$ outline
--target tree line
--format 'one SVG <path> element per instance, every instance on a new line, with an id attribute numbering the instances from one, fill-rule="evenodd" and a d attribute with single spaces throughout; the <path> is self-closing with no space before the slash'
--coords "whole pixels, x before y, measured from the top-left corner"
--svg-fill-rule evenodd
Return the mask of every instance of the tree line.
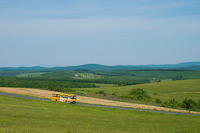
<path id="1" fill-rule="evenodd" d="M 19 87 L 36 88 L 48 88 L 50 86 L 56 88 L 60 87 L 65 88 L 94 88 L 99 87 L 92 83 L 85 83 L 77 82 L 73 82 L 62 80 L 51 79 L 37 78 L 25 78 L 9 77 L 1 77 L 0 80 L 0 86 L 3 87 Z"/>

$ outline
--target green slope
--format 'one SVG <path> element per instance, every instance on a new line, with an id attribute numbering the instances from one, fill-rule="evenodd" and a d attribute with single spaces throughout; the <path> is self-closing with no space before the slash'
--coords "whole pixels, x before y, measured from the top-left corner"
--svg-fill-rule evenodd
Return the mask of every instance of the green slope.
<path id="1" fill-rule="evenodd" d="M 77 132 L 128 132 L 163 132 L 161 133 L 170 132 L 200 132 L 200 117 L 198 116 L 172 115 L 174 114 L 164 114 L 148 112 L 142 112 L 130 110 L 125 110 L 111 109 L 92 107 L 88 107 L 70 104 L 63 103 L 59 103 L 40 101 L 25 99 L 16 98 L 12 97 L 0 96 L 0 113 L 1 111 L 0 120 L 0 132 L 72 132 L 70 133 Z"/>
<path id="2" fill-rule="evenodd" d="M 127 86 L 123 87 L 115 87 L 97 88 L 88 88 L 82 89 L 84 88 L 80 88 L 74 89 L 78 92 L 83 93 L 87 92 L 88 93 L 93 93 L 101 91 L 103 91 L 109 95 L 110 94 L 111 96 L 114 92 L 116 95 L 116 96 L 127 95 L 131 89 L 143 89 L 147 91 L 150 96 L 154 99 L 158 98 L 162 100 L 162 101 L 169 100 L 173 98 L 177 99 L 176 100 L 181 102 L 183 99 L 187 98 L 191 98 L 195 100 L 196 100 L 200 99 L 200 79 L 194 79 L 192 80 L 183 80 L 175 81 L 163 82 L 144 84 Z"/>

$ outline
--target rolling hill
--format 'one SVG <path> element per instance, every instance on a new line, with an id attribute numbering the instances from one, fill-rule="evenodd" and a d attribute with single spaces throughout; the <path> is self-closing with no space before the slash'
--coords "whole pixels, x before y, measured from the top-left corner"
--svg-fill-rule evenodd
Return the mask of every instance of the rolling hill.
<path id="1" fill-rule="evenodd" d="M 85 69 L 97 71 L 104 71 L 121 70 L 135 70 L 152 69 L 179 69 L 196 70 L 200 70 L 200 62 L 184 62 L 186 63 L 172 64 L 154 65 L 122 65 L 110 66 L 95 64 L 88 64 L 76 66 L 58 67 L 52 67 L 50 68 L 38 66 L 28 67 L 4 67 L 0 68 L 1 72 L 3 70 L 13 70 L 11 69 L 20 70 L 68 70 Z"/>

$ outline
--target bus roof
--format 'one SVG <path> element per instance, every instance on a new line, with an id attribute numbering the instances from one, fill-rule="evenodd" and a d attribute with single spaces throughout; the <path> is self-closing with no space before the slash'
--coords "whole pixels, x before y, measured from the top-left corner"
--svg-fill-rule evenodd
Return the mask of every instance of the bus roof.
<path id="1" fill-rule="evenodd" d="M 56 94 L 65 95 L 76 96 L 76 94 L 70 94 L 58 93 L 53 93 L 51 94 Z"/>
<path id="2" fill-rule="evenodd" d="M 58 92 L 54 92 L 56 93 L 51 93 L 54 94 L 62 94 Z"/>

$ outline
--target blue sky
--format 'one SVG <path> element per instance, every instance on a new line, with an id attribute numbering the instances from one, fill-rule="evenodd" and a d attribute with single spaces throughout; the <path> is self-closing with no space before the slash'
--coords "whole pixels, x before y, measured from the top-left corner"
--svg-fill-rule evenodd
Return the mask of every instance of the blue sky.
<path id="1" fill-rule="evenodd" d="M 173 64 L 183 62 L 200 61 L 200 0 L 109 0 L 34 0 L 30 1 L 26 0 L 0 0 L 0 7 L 0 67 L 5 67 L 9 66 L 13 67 L 24 66 L 47 66 L 45 67 L 79 65 L 92 63 L 106 65 L 135 65 L 158 64 Z"/>

